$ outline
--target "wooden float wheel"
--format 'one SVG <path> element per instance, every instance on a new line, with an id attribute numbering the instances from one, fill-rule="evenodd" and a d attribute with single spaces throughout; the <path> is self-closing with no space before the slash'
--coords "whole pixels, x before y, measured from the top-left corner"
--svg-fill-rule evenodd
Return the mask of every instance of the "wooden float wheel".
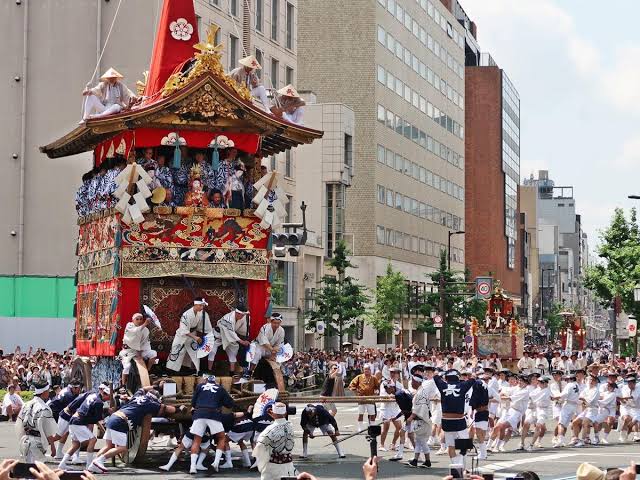
<path id="1" fill-rule="evenodd" d="M 71 376 L 71 381 L 79 381 L 85 390 L 85 391 L 89 391 L 92 387 L 92 365 L 90 361 L 87 357 L 76 357 L 73 361 L 72 365 Z"/>
<path id="2" fill-rule="evenodd" d="M 146 452 L 151 434 L 151 415 L 144 416 L 144 418 L 141 426 L 129 431 L 127 443 L 127 451 L 120 455 L 120 459 L 127 465 L 136 465 L 142 463 L 145 457 Z M 151 385 L 146 365 L 143 359 L 137 358 L 131 360 L 131 367 L 127 383 L 127 388 L 130 392 L 135 393 L 140 388 Z"/>

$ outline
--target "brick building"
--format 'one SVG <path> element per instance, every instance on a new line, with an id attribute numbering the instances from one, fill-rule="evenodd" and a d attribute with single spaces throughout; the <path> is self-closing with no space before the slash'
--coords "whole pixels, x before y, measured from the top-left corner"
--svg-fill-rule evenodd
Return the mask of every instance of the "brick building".
<path id="1" fill-rule="evenodd" d="M 518 301 L 521 299 L 522 263 L 521 239 L 518 234 L 520 219 L 518 205 L 518 189 L 520 173 L 519 161 L 520 143 L 519 127 L 520 103 L 518 93 L 504 71 L 497 66 L 490 56 L 484 54 L 472 58 L 478 61 L 471 65 L 467 64 L 465 75 L 465 122 L 466 128 L 465 163 L 465 237 L 466 265 L 472 276 L 491 275 L 500 281 L 508 294 Z"/>

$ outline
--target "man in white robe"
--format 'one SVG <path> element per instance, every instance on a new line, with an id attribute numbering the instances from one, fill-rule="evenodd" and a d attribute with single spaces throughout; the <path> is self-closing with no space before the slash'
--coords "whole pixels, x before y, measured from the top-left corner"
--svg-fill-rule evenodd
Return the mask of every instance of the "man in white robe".
<path id="1" fill-rule="evenodd" d="M 425 459 L 422 466 L 426 468 L 431 467 L 430 454 L 430 449 L 428 445 L 428 441 L 432 428 L 430 416 L 430 400 L 439 392 L 433 380 L 434 379 L 426 379 L 422 383 L 413 399 L 412 414 L 407 418 L 405 428 L 409 432 L 414 434 L 414 459 L 407 463 L 414 468 L 418 466 L 419 457 L 421 453 L 424 454 Z M 417 376 L 416 381 L 421 378 L 418 371 L 411 375 Z"/>
<path id="2" fill-rule="evenodd" d="M 172 343 L 171 351 L 167 363 L 167 368 L 174 371 L 179 372 L 182 367 L 185 360 L 185 354 L 187 354 L 196 371 L 199 371 L 199 359 L 196 354 L 199 346 L 203 341 L 203 336 L 213 333 L 209 316 L 203 309 L 209 304 L 202 298 L 194 299 L 193 307 L 184 312 Z"/>
<path id="3" fill-rule="evenodd" d="M 83 96 L 87 97 L 84 104 L 83 119 L 101 117 L 117 113 L 129 106 L 131 100 L 136 98 L 135 94 L 121 82 L 123 75 L 111 68 L 100 77 L 101 82 L 96 87 L 83 91 Z"/>
<path id="4" fill-rule="evenodd" d="M 240 305 L 232 311 L 220 318 L 214 328 L 219 335 L 211 351 L 208 356 L 208 367 L 211 372 L 218 349 L 220 345 L 228 355 L 230 374 L 232 377 L 235 373 L 237 360 L 237 356 L 240 345 L 247 346 L 251 343 L 246 338 L 248 335 L 248 326 L 247 317 L 249 313 L 245 306 Z"/>
<path id="5" fill-rule="evenodd" d="M 132 321 L 127 323 L 123 338 L 123 347 L 119 354 L 123 365 L 122 380 L 122 384 L 126 386 L 131 366 L 131 361 L 138 356 L 147 362 L 147 370 L 151 369 L 157 357 L 157 352 L 151 349 L 148 325 L 150 318 L 145 319 L 141 313 L 135 313 L 132 317 Z"/>
<path id="6" fill-rule="evenodd" d="M 292 461 L 292 457 L 291 453 L 294 447 L 294 433 L 292 424 L 287 420 L 286 415 L 287 410 L 285 404 L 278 402 L 273 405 L 270 415 L 275 421 L 266 428 L 258 437 L 253 453 L 256 460 L 255 464 L 261 475 L 261 480 L 279 480 L 283 477 L 295 477 L 298 473 Z"/>
<path id="7" fill-rule="evenodd" d="M 44 455 L 47 450 L 47 446 L 51 446 L 54 452 L 53 441 L 57 429 L 57 425 L 51 409 L 46 403 L 49 397 L 50 385 L 35 385 L 34 398 L 25 404 L 16 422 L 16 429 L 21 457 L 25 463 L 33 463 L 37 460 L 44 461 Z"/>
<path id="8" fill-rule="evenodd" d="M 274 357 L 284 343 L 285 339 L 285 334 L 284 330 L 281 326 L 282 320 L 282 314 L 274 312 L 271 316 L 270 322 L 262 326 L 256 339 L 256 349 L 255 354 L 251 362 L 250 370 L 252 371 L 258 363 L 261 358 L 269 359 Z"/>
<path id="9" fill-rule="evenodd" d="M 239 84 L 245 86 L 251 93 L 254 98 L 259 99 L 262 107 L 266 112 L 271 113 L 271 103 L 268 98 L 266 90 L 264 86 L 260 84 L 260 80 L 256 72 L 262 68 L 255 56 L 250 55 L 238 61 L 240 66 L 232 70 L 228 75 Z"/>

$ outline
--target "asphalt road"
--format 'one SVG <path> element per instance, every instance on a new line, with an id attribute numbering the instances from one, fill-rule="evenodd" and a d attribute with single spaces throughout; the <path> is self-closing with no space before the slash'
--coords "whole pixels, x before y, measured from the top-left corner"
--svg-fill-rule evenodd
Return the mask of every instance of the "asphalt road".
<path id="1" fill-rule="evenodd" d="M 547 435 L 543 443 L 546 448 L 530 452 L 509 452 L 490 455 L 489 459 L 481 462 L 480 471 L 494 472 L 496 478 L 510 477 L 515 472 L 533 470 L 543 479 L 569 479 L 575 476 L 576 467 L 583 462 L 590 462 L 602 468 L 627 465 L 630 460 L 640 461 L 640 444 L 632 444 L 556 449 L 549 448 L 551 436 Z M 311 458 L 306 460 L 296 459 L 295 463 L 299 471 L 307 471 L 322 480 L 362 479 L 361 468 L 369 453 L 369 446 L 363 435 L 344 441 L 346 458 L 338 459 L 333 446 L 325 446 L 330 440 L 324 436 L 310 441 L 309 451 Z M 185 455 L 168 474 L 154 467 L 165 463 L 170 455 L 165 439 L 152 440 L 152 446 L 148 453 L 148 464 L 143 468 L 127 468 L 118 465 L 99 478 L 112 479 L 133 475 L 138 479 L 156 479 L 160 478 L 179 479 L 192 478 L 188 473 L 188 460 Z M 392 452 L 380 452 L 381 459 L 379 479 L 401 477 L 409 479 L 426 478 L 441 478 L 448 474 L 448 457 L 432 455 L 432 469 L 413 469 L 403 464 L 385 461 L 392 456 Z M 17 458 L 18 452 L 13 425 L 3 421 L 0 425 L 0 458 Z M 356 431 L 357 408 L 355 404 L 344 404 L 339 406 L 337 420 L 342 434 L 347 434 Z M 220 478 L 260 478 L 258 473 L 238 468 L 232 470 L 199 474 L 198 477 L 214 476 Z M 299 416 L 292 418 L 296 435 L 295 454 L 300 454 L 302 446 Z M 507 446 L 508 450 L 517 448 L 518 441 L 512 440 Z M 412 457 L 411 451 L 405 451 L 405 459 Z M 618 438 L 615 432 L 611 436 L 611 440 Z"/>

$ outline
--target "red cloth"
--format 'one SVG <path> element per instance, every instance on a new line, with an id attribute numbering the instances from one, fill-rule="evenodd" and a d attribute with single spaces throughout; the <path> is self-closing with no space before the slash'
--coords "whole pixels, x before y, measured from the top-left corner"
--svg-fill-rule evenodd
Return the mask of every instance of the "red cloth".
<path id="1" fill-rule="evenodd" d="M 97 145 L 94 150 L 95 166 L 99 166 L 106 157 L 112 144 L 114 145 L 114 152 L 120 144 L 121 140 L 125 140 L 126 148 L 125 158 L 132 147 L 141 148 L 150 147 L 154 148 L 162 146 L 162 139 L 170 133 L 175 131 L 186 141 L 187 147 L 200 148 L 207 148 L 212 141 L 219 135 L 224 135 L 234 142 L 236 148 L 247 153 L 254 154 L 258 151 L 260 144 L 260 136 L 256 134 L 241 133 L 190 131 L 179 131 L 164 129 L 157 129 L 143 128 L 132 131 L 126 131 Z"/>
<path id="2" fill-rule="evenodd" d="M 192 57 L 194 53 L 193 45 L 199 42 L 196 17 L 193 0 L 165 0 L 159 22 L 154 45 L 148 79 L 144 94 L 146 97 L 152 96 L 160 91 L 176 67 Z"/>
<path id="3" fill-rule="evenodd" d="M 251 314 L 250 335 L 251 339 L 255 339 L 258 334 L 259 330 L 266 322 L 266 316 L 268 301 L 268 290 L 269 282 L 265 280 L 247 280 L 247 286 L 248 308 Z"/>

